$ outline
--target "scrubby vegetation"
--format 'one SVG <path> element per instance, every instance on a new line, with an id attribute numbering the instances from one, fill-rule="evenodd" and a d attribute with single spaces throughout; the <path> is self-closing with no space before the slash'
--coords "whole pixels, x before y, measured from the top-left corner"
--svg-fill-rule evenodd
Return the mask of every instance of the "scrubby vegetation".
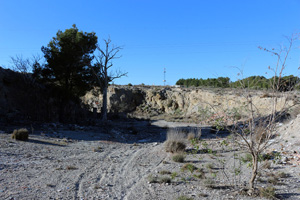
<path id="1" fill-rule="evenodd" d="M 28 140 L 29 132 L 26 128 L 23 128 L 19 129 L 15 129 L 13 132 L 11 138 L 12 136 L 12 139 L 24 141 Z"/>
<path id="2" fill-rule="evenodd" d="M 186 146 L 186 144 L 184 142 L 175 140 L 167 140 L 165 144 L 166 153 L 167 152 L 175 153 L 182 152 L 185 150 Z"/>
<path id="3" fill-rule="evenodd" d="M 202 78 L 198 79 L 194 78 L 183 79 L 179 79 L 176 83 L 176 85 L 179 85 L 187 87 L 192 87 L 190 86 L 199 87 L 203 87 L 226 88 L 244 88 L 246 87 L 250 89 L 269 89 L 273 88 L 274 78 L 276 83 L 278 82 L 279 87 L 279 91 L 288 91 L 296 89 L 299 90 L 300 88 L 300 78 L 292 75 L 288 76 L 280 77 L 280 81 L 278 77 L 273 77 L 268 79 L 263 76 L 252 76 L 239 80 L 233 82 L 227 77 L 223 77 L 203 79 Z"/>
<path id="4" fill-rule="evenodd" d="M 175 163 L 176 162 L 183 163 L 185 159 L 185 156 L 182 154 L 177 154 L 173 156 L 172 159 Z"/>

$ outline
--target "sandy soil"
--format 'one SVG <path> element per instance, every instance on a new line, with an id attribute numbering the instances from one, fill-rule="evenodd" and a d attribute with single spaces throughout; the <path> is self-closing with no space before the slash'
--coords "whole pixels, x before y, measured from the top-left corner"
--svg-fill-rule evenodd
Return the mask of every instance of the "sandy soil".
<path id="1" fill-rule="evenodd" d="M 245 166 L 241 166 L 242 173 L 238 176 L 226 178 L 226 171 L 221 168 L 218 158 L 226 160 L 225 168 L 229 171 L 233 169 L 232 153 L 236 150 L 233 145 L 231 151 L 225 150 L 219 145 L 229 135 L 212 135 L 207 128 L 203 128 L 202 139 L 206 141 L 208 146 L 212 148 L 217 152 L 219 157 L 213 156 L 203 152 L 195 154 L 188 153 L 184 163 L 177 163 L 173 161 L 170 153 L 165 152 L 163 143 L 166 138 L 167 127 L 186 127 L 188 124 L 179 124 L 162 121 L 153 122 L 137 121 L 123 121 L 116 123 L 112 122 L 107 128 L 95 127 L 66 126 L 54 124 L 49 124 L 37 127 L 27 142 L 11 140 L 10 134 L 0 133 L 0 199 L 129 199 L 175 199 L 182 195 L 196 199 L 261 199 L 260 197 L 254 198 L 241 195 L 238 189 L 229 186 L 231 181 L 235 181 L 242 186 L 247 179 L 249 169 Z M 267 187 L 268 183 L 268 175 L 282 171 L 288 174 L 288 178 L 280 178 L 279 184 L 273 184 L 276 189 L 277 197 L 283 199 L 300 199 L 300 171 L 297 159 L 299 146 L 284 134 L 285 140 L 281 142 L 290 144 L 284 151 L 287 158 L 286 162 L 271 163 L 270 168 L 263 170 L 259 187 Z M 214 187 L 208 187 L 204 180 L 195 178 L 195 174 L 181 169 L 185 163 L 191 163 L 198 168 L 203 168 L 207 177 L 216 175 Z M 176 172 L 177 176 L 169 183 L 149 183 L 149 176 L 155 177 L 168 176 L 172 175 L 161 175 L 161 171 Z M 278 150 L 283 147 L 281 143 L 276 145 L 271 148 Z M 214 165 L 209 171 L 208 166 L 210 162 Z M 192 146 L 188 144 L 187 151 L 192 150 Z M 287 125 L 281 125 L 282 129 L 287 130 Z M 196 123 L 188 126 L 197 127 Z M 235 153 L 242 154 L 241 150 Z"/>

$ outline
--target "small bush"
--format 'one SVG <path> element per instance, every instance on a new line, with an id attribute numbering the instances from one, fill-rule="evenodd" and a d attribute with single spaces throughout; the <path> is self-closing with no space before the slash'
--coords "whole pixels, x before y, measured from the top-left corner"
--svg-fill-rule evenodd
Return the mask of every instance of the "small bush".
<path id="1" fill-rule="evenodd" d="M 67 166 L 66 169 L 69 170 L 76 170 L 78 168 L 74 166 Z"/>
<path id="2" fill-rule="evenodd" d="M 165 142 L 165 146 L 166 152 L 176 153 L 179 152 L 184 152 L 186 147 L 186 144 L 185 143 L 181 141 L 172 140 L 168 140 Z"/>
<path id="3" fill-rule="evenodd" d="M 158 177 L 154 177 L 153 175 L 149 175 L 148 178 L 148 182 L 151 183 L 171 183 L 171 178 L 166 176 Z"/>
<path id="4" fill-rule="evenodd" d="M 277 185 L 279 181 L 280 180 L 276 177 L 272 177 L 267 180 L 269 184 L 270 183 L 273 185 Z"/>
<path id="5" fill-rule="evenodd" d="M 264 162 L 261 167 L 264 169 L 270 169 L 271 167 L 271 162 L 267 161 L 264 161 Z"/>
<path id="6" fill-rule="evenodd" d="M 174 178 L 178 176 L 178 173 L 177 172 L 173 172 L 171 175 L 171 179 L 176 179 Z"/>
<path id="7" fill-rule="evenodd" d="M 275 199 L 275 188 L 271 186 L 266 187 L 268 188 L 260 188 L 259 191 L 260 197 L 262 197 L 270 199 Z"/>
<path id="8" fill-rule="evenodd" d="M 185 156 L 181 154 L 177 154 L 173 156 L 172 159 L 175 163 L 176 162 L 183 163 L 185 159 Z"/>
<path id="9" fill-rule="evenodd" d="M 244 156 L 246 157 L 241 157 L 241 161 L 245 164 L 251 162 L 252 162 L 252 155 L 248 153 Z"/>
<path id="10" fill-rule="evenodd" d="M 206 172 L 202 171 L 198 174 L 197 174 L 192 175 L 196 178 L 200 179 L 204 179 L 205 177 L 205 173 Z M 198 170 L 197 169 L 197 171 L 198 171 Z"/>
<path id="11" fill-rule="evenodd" d="M 160 177 L 158 180 L 159 183 L 171 183 L 171 178 L 166 176 L 162 176 L 164 177 Z"/>
<path id="12" fill-rule="evenodd" d="M 169 171 L 163 170 L 158 173 L 164 175 L 167 174 L 171 174 L 171 172 Z"/>
<path id="13" fill-rule="evenodd" d="M 289 174 L 284 172 L 278 172 L 276 175 L 276 177 L 281 178 L 285 178 L 289 177 Z"/>
<path id="14" fill-rule="evenodd" d="M 12 139 L 24 141 L 28 140 L 29 132 L 26 128 L 21 128 L 23 129 L 17 129 L 19 130 L 16 129 L 14 130 L 11 137 L 12 137 Z"/>
<path id="15" fill-rule="evenodd" d="M 94 153 L 95 152 L 102 152 L 103 150 L 103 148 L 99 146 L 95 148 L 93 148 Z"/>
<path id="16" fill-rule="evenodd" d="M 195 139 L 196 136 L 195 133 L 189 133 L 187 137 L 188 141 L 189 140 Z"/>
<path id="17" fill-rule="evenodd" d="M 192 200 L 194 199 L 183 195 L 179 197 L 178 196 L 177 200 Z"/>
<path id="18" fill-rule="evenodd" d="M 208 178 L 204 180 L 204 185 L 208 188 L 214 188 L 215 186 L 215 181 L 212 179 L 210 178 Z"/>
<path id="19" fill-rule="evenodd" d="M 192 173 L 196 170 L 197 170 L 197 166 L 196 168 L 193 164 L 189 163 L 186 163 L 186 164 L 182 166 L 181 170 L 183 171 L 188 170 Z"/>
<path id="20" fill-rule="evenodd" d="M 212 163 L 209 163 L 205 166 L 210 170 L 212 170 L 214 166 L 213 165 Z"/>
<path id="21" fill-rule="evenodd" d="M 157 183 L 158 182 L 157 177 L 154 177 L 151 173 L 148 177 L 148 182 L 151 183 Z"/>

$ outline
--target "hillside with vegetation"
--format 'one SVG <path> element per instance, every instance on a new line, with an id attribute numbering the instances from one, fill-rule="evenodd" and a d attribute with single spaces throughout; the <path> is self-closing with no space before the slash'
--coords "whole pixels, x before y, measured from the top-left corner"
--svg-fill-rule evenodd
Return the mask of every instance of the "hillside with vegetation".
<path id="1" fill-rule="evenodd" d="M 274 77 L 268 79 L 263 76 L 252 76 L 236 81 L 231 81 L 230 78 L 226 77 L 211 78 L 205 79 L 199 78 L 201 79 L 193 78 L 183 79 L 179 79 L 176 83 L 176 85 L 178 85 L 186 87 L 202 87 L 225 88 L 248 88 L 252 89 L 265 90 L 272 89 L 274 86 Z M 275 77 L 275 83 L 279 86 L 279 90 L 281 91 L 285 91 L 298 90 L 300 89 L 300 78 L 292 75 L 288 75 L 290 76 L 284 76 L 280 78 L 279 77 Z"/>

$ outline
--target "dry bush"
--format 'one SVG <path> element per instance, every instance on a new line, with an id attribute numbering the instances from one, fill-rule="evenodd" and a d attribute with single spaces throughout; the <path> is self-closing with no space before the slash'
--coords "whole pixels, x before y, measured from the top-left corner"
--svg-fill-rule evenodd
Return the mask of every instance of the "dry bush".
<path id="1" fill-rule="evenodd" d="M 154 177 L 151 173 L 148 177 L 148 182 L 151 183 L 157 183 L 158 182 L 157 177 Z"/>
<path id="2" fill-rule="evenodd" d="M 278 172 L 276 175 L 277 178 L 285 178 L 289 177 L 289 174 L 284 172 Z"/>
<path id="3" fill-rule="evenodd" d="M 192 173 L 199 168 L 197 168 L 197 167 L 190 163 L 186 163 L 186 164 L 182 166 L 181 171 L 184 171 L 188 170 Z"/>
<path id="4" fill-rule="evenodd" d="M 181 154 L 177 154 L 173 156 L 172 159 L 174 162 L 178 162 L 183 163 L 185 159 L 185 156 Z"/>
<path id="5" fill-rule="evenodd" d="M 259 192 L 261 198 L 262 197 L 269 199 L 276 199 L 275 194 L 275 188 L 271 186 L 266 187 L 268 188 L 259 188 Z"/>
<path id="6" fill-rule="evenodd" d="M 189 133 L 187 137 L 188 141 L 189 140 L 195 139 L 196 136 L 195 133 Z"/>
<path id="7" fill-rule="evenodd" d="M 173 174 L 171 172 L 166 170 L 161 170 L 163 171 L 159 171 L 159 174 L 165 175 L 168 174 Z"/>
<path id="8" fill-rule="evenodd" d="M 11 137 L 12 137 L 12 139 L 24 141 L 28 140 L 29 132 L 26 128 L 23 128 L 19 129 L 18 130 L 16 129 L 14 130 Z"/>
<path id="9" fill-rule="evenodd" d="M 180 152 L 184 152 L 186 147 L 186 144 L 182 141 L 171 140 L 167 140 L 165 143 L 165 148 L 166 152 L 176 153 Z"/>
<path id="10" fill-rule="evenodd" d="M 67 166 L 66 169 L 69 170 L 76 170 L 77 168 L 77 167 L 70 165 L 71 166 Z"/>
<path id="11" fill-rule="evenodd" d="M 201 136 L 201 128 L 197 127 L 176 127 L 178 128 L 173 128 L 168 130 L 167 135 L 167 140 L 183 140 L 196 138 L 200 138 Z"/>
<path id="12" fill-rule="evenodd" d="M 178 196 L 177 200 L 192 200 L 194 199 L 183 195 L 179 197 Z"/>
<path id="13" fill-rule="evenodd" d="M 159 177 L 158 180 L 159 183 L 171 183 L 171 178 L 166 176 L 161 176 L 163 177 Z"/>
<path id="14" fill-rule="evenodd" d="M 262 165 L 261 164 L 262 169 L 271 169 L 271 162 L 269 161 L 264 161 Z"/>
<path id="15" fill-rule="evenodd" d="M 156 177 L 151 174 L 148 176 L 148 182 L 151 183 L 171 183 L 171 178 L 166 176 L 158 177 Z"/>

